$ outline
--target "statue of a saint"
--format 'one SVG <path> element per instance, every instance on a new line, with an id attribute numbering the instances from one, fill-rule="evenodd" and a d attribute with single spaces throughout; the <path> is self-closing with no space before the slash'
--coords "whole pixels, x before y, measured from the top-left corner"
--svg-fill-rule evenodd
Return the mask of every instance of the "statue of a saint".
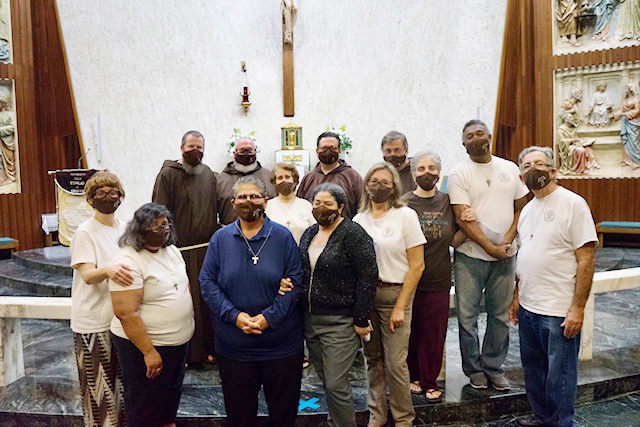
<path id="1" fill-rule="evenodd" d="M 592 39 L 605 41 L 615 33 L 615 29 L 622 1 L 618 0 L 594 0 L 594 13 L 596 17 Z"/>
<path id="2" fill-rule="evenodd" d="M 15 129 L 15 114 L 11 108 L 11 93 L 9 88 L 4 86 L 0 88 L 0 153 L 2 158 L 2 162 L 4 177 L 0 176 L 0 184 L 8 184 L 16 181 L 16 156 Z"/>
<path id="3" fill-rule="evenodd" d="M 9 24 L 10 20 L 9 13 L 10 15 L 9 0 L 0 0 L 0 61 L 8 61 L 11 55 L 10 51 L 11 29 Z"/>
<path id="4" fill-rule="evenodd" d="M 289 44 L 293 43 L 293 28 L 295 24 L 297 11 L 297 4 L 296 0 L 281 0 L 281 12 L 283 16 L 283 23 L 284 43 Z"/>
<path id="5" fill-rule="evenodd" d="M 600 83 L 597 87 L 597 91 L 593 94 L 590 106 L 589 120 L 589 124 L 598 127 L 604 127 L 610 124 L 611 118 L 611 110 L 613 105 L 606 91 L 607 87 L 607 83 Z"/>
<path id="6" fill-rule="evenodd" d="M 626 0 L 626 12 L 627 13 L 623 14 L 622 21 L 623 35 L 622 33 L 621 39 L 640 39 L 640 0 Z"/>
<path id="7" fill-rule="evenodd" d="M 625 87 L 625 98 L 622 104 L 622 108 L 614 114 L 614 120 L 621 120 L 621 135 L 624 152 L 624 159 L 622 164 L 630 167 L 634 170 L 640 168 L 640 95 L 637 84 L 628 83 Z"/>
<path id="8" fill-rule="evenodd" d="M 586 173 L 592 169 L 601 167 L 596 161 L 593 151 L 591 147 L 595 141 L 593 140 L 586 141 L 578 136 L 577 129 L 581 120 L 578 105 L 582 99 L 582 91 L 578 89 L 572 93 L 572 97 L 564 101 L 561 108 L 560 119 L 561 124 L 558 128 L 557 148 L 558 152 L 558 171 L 564 175 Z"/>
<path id="9" fill-rule="evenodd" d="M 558 0 L 556 12 L 556 18 L 558 22 L 558 28 L 561 41 L 570 43 L 575 46 L 581 46 L 577 41 L 578 23 L 578 18 L 577 17 L 580 9 L 579 4 L 580 0 Z"/>

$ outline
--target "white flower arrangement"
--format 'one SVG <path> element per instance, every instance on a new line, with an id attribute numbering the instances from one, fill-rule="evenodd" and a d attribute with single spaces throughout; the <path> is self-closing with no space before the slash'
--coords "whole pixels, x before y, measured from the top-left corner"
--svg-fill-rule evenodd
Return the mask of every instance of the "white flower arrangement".
<path id="1" fill-rule="evenodd" d="M 233 155 L 233 151 L 237 141 L 241 138 L 247 138 L 251 139 L 254 143 L 256 147 L 256 151 L 258 154 L 259 150 L 255 136 L 257 132 L 253 131 L 247 134 L 241 132 L 240 128 L 234 128 L 234 132 L 231 136 L 227 144 L 228 152 Z"/>
<path id="2" fill-rule="evenodd" d="M 352 144 L 353 142 L 351 138 L 347 133 L 345 129 L 345 125 L 343 125 L 338 128 L 331 127 L 327 126 L 325 131 L 329 131 L 335 133 L 339 136 L 340 144 L 340 149 L 344 152 L 349 152 L 352 148 Z"/>

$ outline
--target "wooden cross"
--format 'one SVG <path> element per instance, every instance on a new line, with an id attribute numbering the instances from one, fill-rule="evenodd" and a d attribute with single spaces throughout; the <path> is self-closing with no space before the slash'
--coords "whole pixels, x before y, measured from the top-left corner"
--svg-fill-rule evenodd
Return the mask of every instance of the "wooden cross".
<path id="1" fill-rule="evenodd" d="M 253 264 L 256 265 L 258 263 L 259 259 L 260 258 L 256 255 L 252 257 Z"/>
<path id="2" fill-rule="evenodd" d="M 283 113 L 285 117 L 293 117 L 295 113 L 294 102 L 294 74 L 293 51 L 293 27 L 295 20 L 297 10 L 295 0 L 282 0 L 281 5 L 281 9 L 283 17 L 283 107 Z"/>

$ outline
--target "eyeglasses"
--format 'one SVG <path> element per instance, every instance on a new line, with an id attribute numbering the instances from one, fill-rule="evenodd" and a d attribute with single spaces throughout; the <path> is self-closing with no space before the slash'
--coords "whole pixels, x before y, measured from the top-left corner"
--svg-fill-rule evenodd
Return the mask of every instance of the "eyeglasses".
<path id="1" fill-rule="evenodd" d="M 97 190 L 95 194 L 96 199 L 97 198 L 103 198 L 107 196 L 111 198 L 119 198 L 121 194 L 119 191 L 115 190 L 106 191 L 104 190 Z"/>
<path id="2" fill-rule="evenodd" d="M 252 149 L 239 149 L 235 152 L 238 154 L 245 154 L 252 155 L 256 154 L 256 151 Z"/>
<path id="3" fill-rule="evenodd" d="M 384 187 L 388 188 L 392 188 L 394 183 L 387 180 L 383 180 L 379 181 L 376 179 L 371 179 L 373 180 L 369 180 L 368 183 L 371 186 L 375 186 L 378 184 L 379 184 Z"/>
<path id="4" fill-rule="evenodd" d="M 549 164 L 543 161 L 539 160 L 540 161 L 536 161 L 532 164 L 530 163 L 526 163 L 522 165 L 521 166 L 521 171 L 526 171 L 534 167 L 538 169 L 551 166 Z"/>
<path id="5" fill-rule="evenodd" d="M 170 231 L 171 227 L 171 223 L 166 223 L 168 224 L 154 224 L 144 229 L 154 232 L 166 231 Z"/>
<path id="6" fill-rule="evenodd" d="M 245 195 L 246 194 L 243 194 L 235 196 L 235 200 L 245 201 L 248 200 L 255 201 L 259 200 L 264 199 L 264 196 L 255 194 Z"/>

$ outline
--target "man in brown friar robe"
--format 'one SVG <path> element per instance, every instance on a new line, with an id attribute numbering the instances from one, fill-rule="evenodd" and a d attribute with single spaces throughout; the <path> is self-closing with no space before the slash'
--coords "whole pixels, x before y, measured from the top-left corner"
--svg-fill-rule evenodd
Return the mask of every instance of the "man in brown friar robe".
<path id="1" fill-rule="evenodd" d="M 267 190 L 267 196 L 272 199 L 278 195 L 270 180 L 271 176 L 271 170 L 262 167 L 256 156 L 256 146 L 254 141 L 249 137 L 243 136 L 236 140 L 234 148 L 234 161 L 228 163 L 224 170 L 218 176 L 218 208 L 220 216 L 220 223 L 224 225 L 228 225 L 236 220 L 237 216 L 236 212 L 232 205 L 231 201 L 234 195 L 233 191 L 233 187 L 237 180 L 244 176 L 251 175 L 259 179 L 264 183 Z"/>
<path id="2" fill-rule="evenodd" d="M 207 166 L 201 163 L 204 149 L 204 136 L 196 131 L 190 131 L 183 135 L 181 149 L 182 157 L 179 161 L 166 160 L 156 179 L 152 198 L 154 202 L 164 205 L 171 211 L 177 236 L 177 247 L 182 248 L 207 243 L 218 227 L 217 214 L 217 183 L 216 174 Z M 186 263 L 195 315 L 195 331 L 191 343 L 188 359 L 188 364 L 197 364 L 213 361 L 214 349 L 213 329 L 209 310 L 201 295 L 199 281 L 199 274 L 206 252 L 207 246 L 180 251 Z"/>

